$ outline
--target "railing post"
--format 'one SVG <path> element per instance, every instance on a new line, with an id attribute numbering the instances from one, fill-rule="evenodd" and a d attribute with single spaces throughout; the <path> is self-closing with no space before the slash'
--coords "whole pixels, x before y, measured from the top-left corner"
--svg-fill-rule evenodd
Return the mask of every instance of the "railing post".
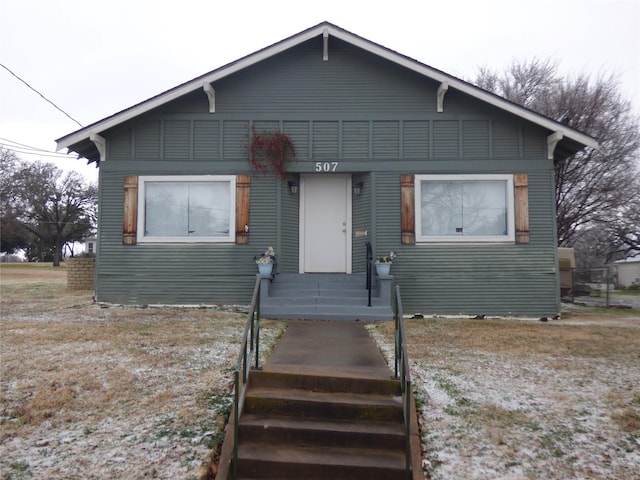
<path id="1" fill-rule="evenodd" d="M 236 369 L 234 373 L 234 381 L 235 385 L 234 394 L 234 426 L 233 431 L 234 433 L 233 453 L 233 459 L 232 474 L 233 480 L 237 478 L 238 449 L 238 435 L 239 413 L 239 391 L 240 387 L 239 382 L 239 371 Z"/>
<path id="2" fill-rule="evenodd" d="M 372 290 L 372 262 L 373 256 L 371 243 L 367 241 L 366 244 L 366 287 L 368 291 L 368 306 L 370 307 L 372 306 L 371 302 Z"/>
<path id="3" fill-rule="evenodd" d="M 258 315 L 256 315 L 256 333 L 255 354 L 255 367 L 254 367 L 257 371 L 259 368 L 259 354 L 260 332 L 260 320 Z"/>

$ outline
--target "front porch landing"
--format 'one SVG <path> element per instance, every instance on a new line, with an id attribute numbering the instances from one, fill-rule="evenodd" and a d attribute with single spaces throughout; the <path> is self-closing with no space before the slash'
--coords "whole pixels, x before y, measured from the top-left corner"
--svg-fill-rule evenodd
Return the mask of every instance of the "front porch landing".
<path id="1" fill-rule="evenodd" d="M 260 307 L 260 316 L 264 318 L 289 320 L 293 319 L 312 320 L 336 320 L 389 321 L 393 319 L 393 313 L 391 305 L 391 294 L 393 286 L 393 276 L 373 276 L 372 283 L 371 307 L 369 305 L 365 274 L 323 274 L 278 274 L 262 277 Z"/>

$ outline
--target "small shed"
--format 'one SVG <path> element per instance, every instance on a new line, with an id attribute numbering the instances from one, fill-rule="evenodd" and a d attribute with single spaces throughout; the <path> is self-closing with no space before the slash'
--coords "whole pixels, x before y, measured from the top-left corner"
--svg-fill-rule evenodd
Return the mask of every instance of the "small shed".
<path id="1" fill-rule="evenodd" d="M 617 278 L 619 287 L 628 288 L 635 284 L 636 285 L 640 285 L 640 255 L 616 262 Z"/>

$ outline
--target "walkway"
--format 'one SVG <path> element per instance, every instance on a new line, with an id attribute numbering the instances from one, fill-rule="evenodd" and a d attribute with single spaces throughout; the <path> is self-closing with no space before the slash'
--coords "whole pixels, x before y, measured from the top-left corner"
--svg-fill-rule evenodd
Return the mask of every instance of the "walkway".
<path id="1" fill-rule="evenodd" d="M 318 375 L 380 379 L 389 379 L 393 374 L 375 343 L 361 322 L 329 321 L 290 321 L 284 334 L 277 344 L 264 365 L 264 371 L 270 372 L 293 373 L 305 372 L 310 375 Z"/>

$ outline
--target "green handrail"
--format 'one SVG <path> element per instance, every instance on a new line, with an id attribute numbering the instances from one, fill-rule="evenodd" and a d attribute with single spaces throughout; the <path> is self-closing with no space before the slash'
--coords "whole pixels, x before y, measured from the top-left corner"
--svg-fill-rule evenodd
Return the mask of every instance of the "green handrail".
<path id="1" fill-rule="evenodd" d="M 237 478 L 238 458 L 238 432 L 240 415 L 244 404 L 250 368 L 259 369 L 260 311 L 260 288 L 261 278 L 258 274 L 253 292 L 251 304 L 249 311 L 241 344 L 241 348 L 234 372 L 234 412 L 232 476 L 233 480 Z M 255 355 L 255 366 L 251 366 L 254 355 Z"/>
<path id="2" fill-rule="evenodd" d="M 405 475 L 407 479 L 411 478 L 411 405 L 411 382 L 403 315 L 403 311 L 399 285 L 396 285 L 395 291 L 394 308 L 395 332 L 395 378 L 400 380 L 403 405 L 403 412 L 405 432 Z"/>

